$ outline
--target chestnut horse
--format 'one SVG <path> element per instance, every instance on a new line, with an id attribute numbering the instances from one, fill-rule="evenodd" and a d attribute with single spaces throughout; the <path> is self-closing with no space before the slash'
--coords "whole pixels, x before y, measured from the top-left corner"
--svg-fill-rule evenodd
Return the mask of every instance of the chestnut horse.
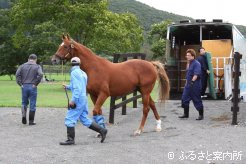
<path id="1" fill-rule="evenodd" d="M 169 84 L 169 80 L 163 67 L 161 63 L 157 61 L 153 62 L 146 61 L 138 59 L 134 59 L 130 60 L 120 63 L 113 63 L 103 58 L 96 55 L 88 48 L 81 44 L 70 39 L 69 35 L 63 36 L 62 42 L 57 51 L 52 57 L 52 63 L 58 64 L 62 60 L 68 61 L 73 57 L 79 57 L 81 61 L 80 68 L 87 73 L 88 77 L 87 92 L 89 93 L 93 103 L 94 103 L 93 116 L 102 114 L 101 108 L 106 99 L 110 96 L 121 96 L 126 94 L 136 89 L 141 93 L 142 97 L 143 109 L 143 113 L 142 120 L 140 126 L 134 133 L 134 135 L 139 135 L 143 130 L 150 107 L 154 114 L 157 123 L 156 127 L 156 131 L 161 131 L 161 121 L 154 102 L 150 95 L 155 85 L 157 78 L 159 79 L 159 99 L 164 100 L 168 98 L 170 89 Z"/>

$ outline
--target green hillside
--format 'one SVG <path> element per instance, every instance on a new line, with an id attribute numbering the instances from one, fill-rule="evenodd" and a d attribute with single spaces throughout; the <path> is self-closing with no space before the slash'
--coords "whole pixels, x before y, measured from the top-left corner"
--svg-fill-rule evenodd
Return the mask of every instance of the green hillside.
<path id="1" fill-rule="evenodd" d="M 155 8 L 149 6 L 137 1 L 133 0 L 109 0 L 109 9 L 114 12 L 119 13 L 128 12 L 132 13 L 136 15 L 140 21 L 145 31 L 149 31 L 152 24 L 161 22 L 161 21 L 169 19 L 175 22 L 177 22 L 181 20 L 188 19 L 193 20 L 193 18 L 188 17 L 175 14 L 155 9 Z M 9 8 L 11 3 L 15 2 L 15 0 L 0 0 L 0 9 L 7 8 Z M 236 26 L 245 37 L 246 37 L 246 27 L 241 25 L 236 25 Z"/>
<path id="2" fill-rule="evenodd" d="M 149 6 L 137 1 L 133 0 L 109 0 L 109 9 L 114 12 L 119 13 L 129 12 L 135 14 L 138 18 L 146 31 L 150 30 L 150 27 L 152 24 L 161 22 L 161 21 L 169 19 L 175 22 L 178 21 L 186 19 L 188 19 L 192 20 L 192 18 L 179 15 L 155 9 L 155 8 Z"/>
<path id="3" fill-rule="evenodd" d="M 158 10 L 154 8 L 137 1 L 133 0 L 109 0 L 109 9 L 114 12 L 118 13 L 129 12 L 135 14 L 139 19 L 145 31 L 149 31 L 151 25 L 155 23 L 158 23 L 165 20 L 169 19 L 173 21 L 173 22 L 177 22 L 181 20 L 190 19 L 191 21 L 195 19 L 188 17 L 175 14 L 164 11 Z M 242 34 L 246 37 L 246 27 L 241 25 L 236 25 L 236 26 Z"/>

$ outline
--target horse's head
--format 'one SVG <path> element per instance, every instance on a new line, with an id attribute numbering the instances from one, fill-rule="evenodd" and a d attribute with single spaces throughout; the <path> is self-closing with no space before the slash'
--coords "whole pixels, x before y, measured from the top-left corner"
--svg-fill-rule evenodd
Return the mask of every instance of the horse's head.
<path id="1" fill-rule="evenodd" d="M 52 64 L 58 64 L 62 61 L 66 62 L 67 61 L 71 59 L 73 56 L 74 58 L 73 50 L 74 52 L 74 44 L 72 38 L 71 40 L 68 34 L 65 36 L 64 34 L 62 38 L 63 41 L 60 45 L 58 49 L 54 55 L 53 55 L 51 60 Z"/>

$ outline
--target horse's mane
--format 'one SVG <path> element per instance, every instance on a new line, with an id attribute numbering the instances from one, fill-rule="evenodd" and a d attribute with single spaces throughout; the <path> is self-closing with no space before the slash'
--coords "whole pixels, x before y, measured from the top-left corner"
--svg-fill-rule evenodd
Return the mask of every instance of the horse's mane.
<path id="1" fill-rule="evenodd" d="M 101 60 L 111 63 L 113 63 L 108 60 L 100 56 L 95 53 L 89 48 L 80 43 L 75 41 L 72 39 L 71 38 L 71 42 L 78 46 L 83 53 L 91 56 L 97 59 Z"/>
<path id="2" fill-rule="evenodd" d="M 88 52 L 90 54 L 96 55 L 91 49 L 78 42 L 74 41 L 76 40 L 71 39 L 71 43 L 75 43 L 76 44 L 81 48 L 82 46 L 82 50 Z"/>

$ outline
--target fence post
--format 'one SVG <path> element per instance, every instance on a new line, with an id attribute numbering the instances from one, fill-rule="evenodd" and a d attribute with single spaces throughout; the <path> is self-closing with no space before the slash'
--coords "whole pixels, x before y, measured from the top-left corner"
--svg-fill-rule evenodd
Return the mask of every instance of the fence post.
<path id="1" fill-rule="evenodd" d="M 118 63 L 120 56 L 120 54 L 114 54 L 113 63 Z"/>
<path id="2" fill-rule="evenodd" d="M 126 115 L 126 104 L 122 106 L 122 115 Z M 125 96 L 122 97 L 122 102 L 126 100 L 128 98 Z"/>
<path id="3" fill-rule="evenodd" d="M 137 108 L 137 99 L 133 101 L 133 108 Z M 137 96 L 137 91 L 134 91 L 133 93 L 133 97 Z"/>
<path id="4" fill-rule="evenodd" d="M 144 60 L 145 60 L 146 56 L 147 55 L 142 53 L 137 55 L 136 56 L 135 54 L 134 59 L 138 59 L 138 55 L 140 55 L 141 59 Z M 137 108 L 137 99 L 133 101 L 133 108 Z M 133 95 L 133 97 L 137 96 L 137 92 L 138 91 L 134 90 Z"/>
<path id="5" fill-rule="evenodd" d="M 234 75 L 233 73 L 234 77 L 234 89 L 232 90 L 233 96 L 232 100 L 233 102 L 233 107 L 232 105 L 231 110 L 233 113 L 232 121 L 232 125 L 237 125 L 237 112 L 239 112 L 239 106 L 238 106 L 240 90 L 239 87 L 239 76 L 241 75 L 240 68 L 240 60 L 242 57 L 242 55 L 237 52 L 235 52 L 234 55 Z"/>
<path id="6" fill-rule="evenodd" d="M 114 124 L 114 110 L 116 109 L 114 109 L 116 98 L 115 97 L 111 97 L 110 104 L 110 108 L 109 119 L 109 123 Z"/>
<path id="7" fill-rule="evenodd" d="M 110 100 L 110 108 L 109 119 L 109 123 L 114 124 L 114 110 L 116 109 L 114 109 L 116 98 L 117 97 L 111 97 Z M 114 54 L 113 63 L 118 63 L 119 57 L 120 59 L 120 54 Z"/>
<path id="8" fill-rule="evenodd" d="M 126 115 L 126 104 L 122 106 L 122 115 Z M 122 96 L 122 101 L 125 101 L 127 99 L 126 95 L 124 96 Z M 127 56 L 125 57 L 123 57 L 123 62 L 126 61 L 127 61 Z"/>

